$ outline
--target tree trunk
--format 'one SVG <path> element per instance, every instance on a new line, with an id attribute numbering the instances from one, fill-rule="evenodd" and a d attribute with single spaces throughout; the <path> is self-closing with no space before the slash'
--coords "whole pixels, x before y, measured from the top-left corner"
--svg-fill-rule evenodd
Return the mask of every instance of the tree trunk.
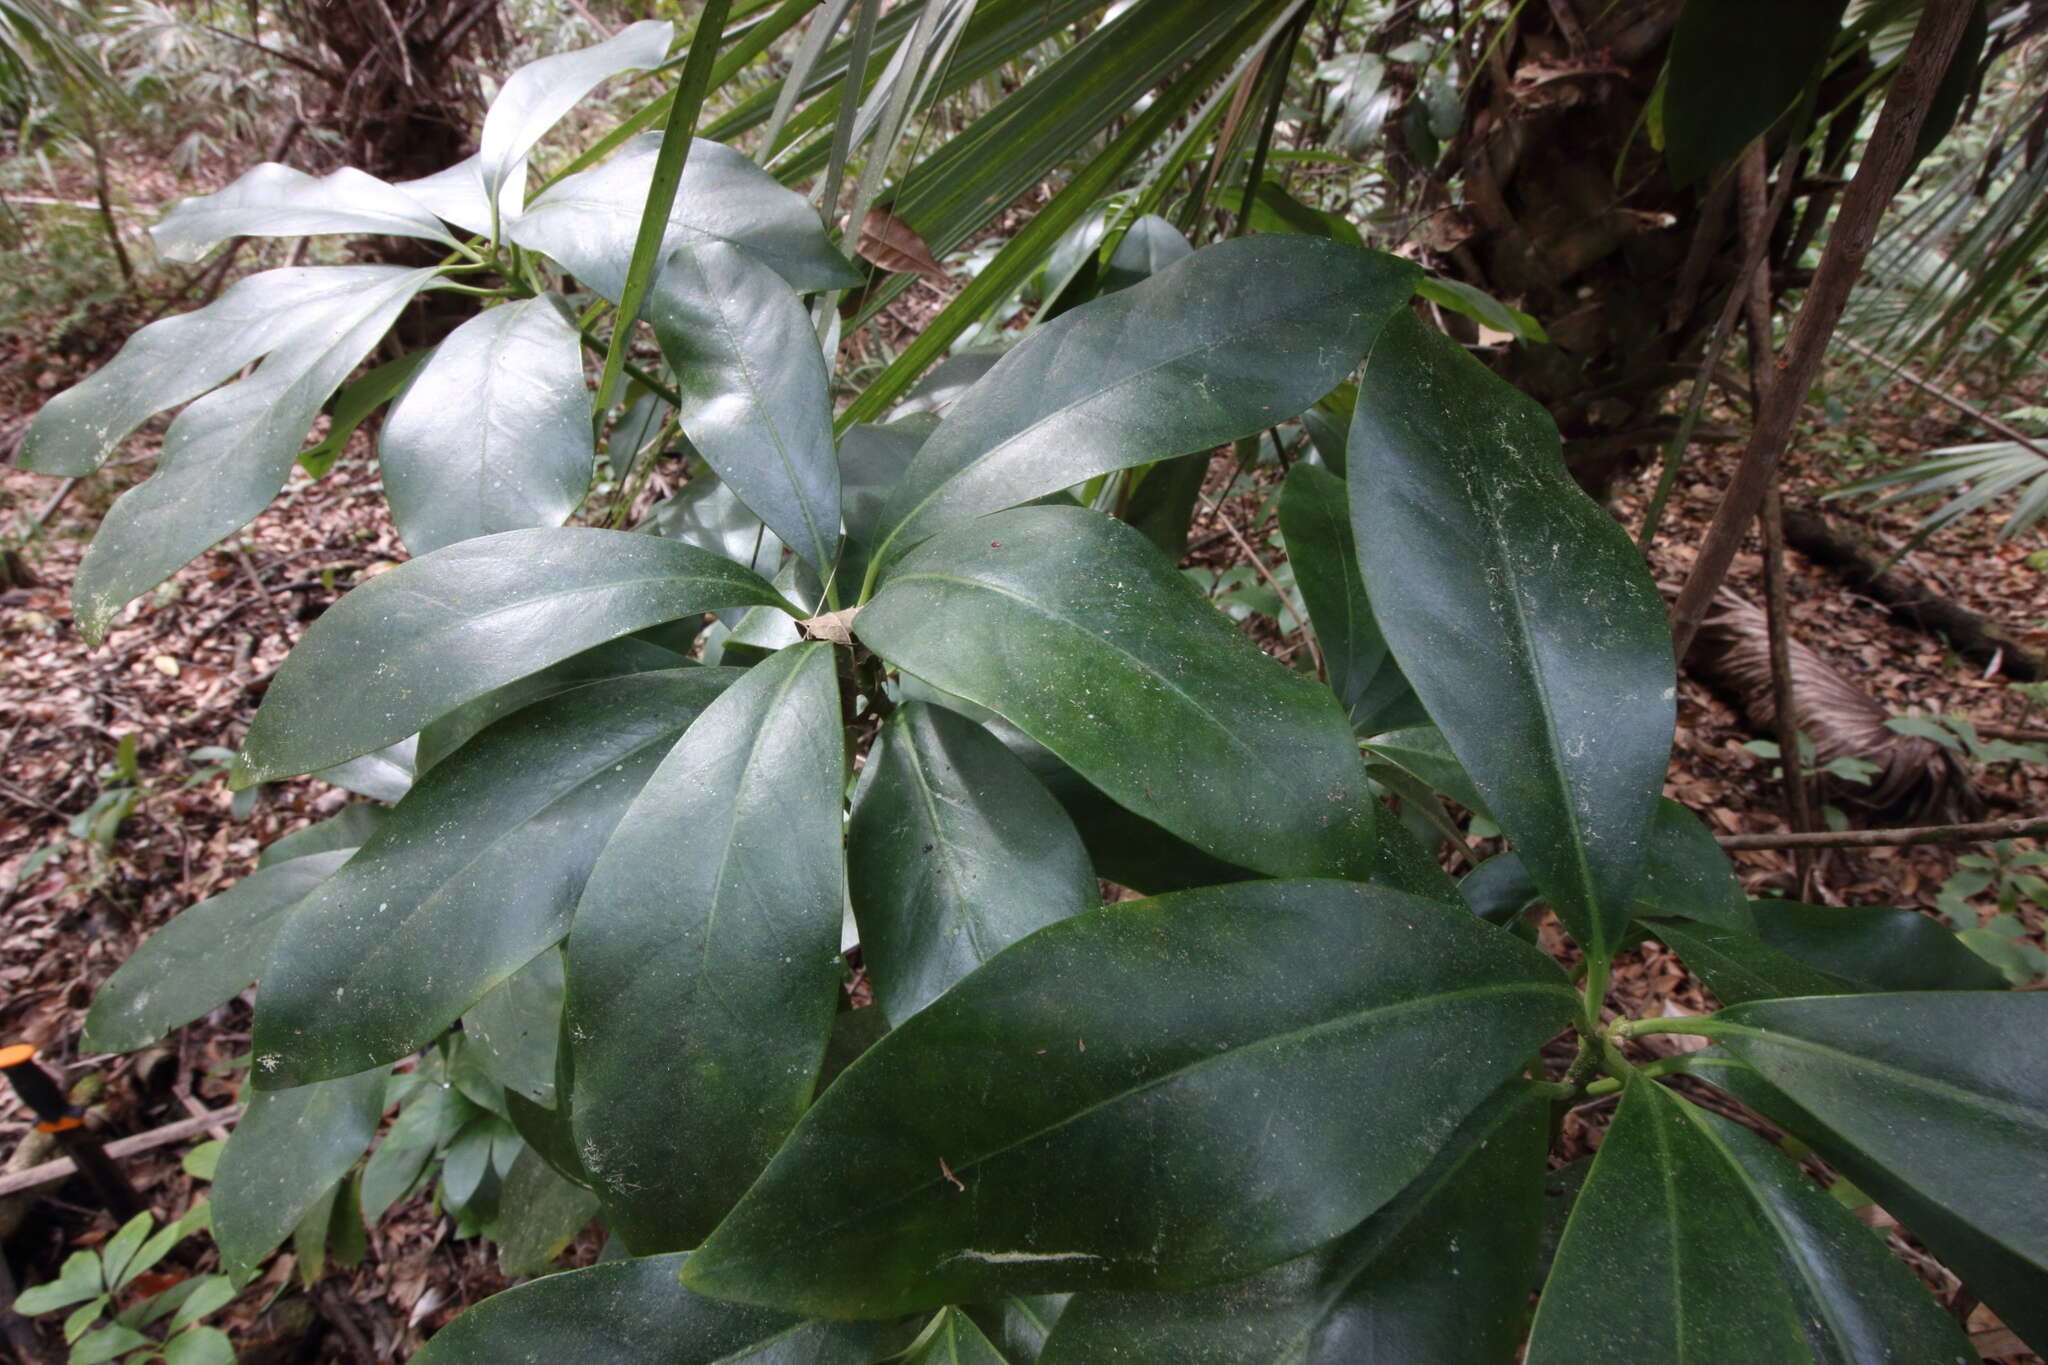
<path id="1" fill-rule="evenodd" d="M 1467 96 L 1463 126 L 1433 170 L 1437 194 L 1453 173 L 1462 177 L 1462 203 L 1436 211 L 1426 236 L 1440 269 L 1522 308 L 1544 325 L 1550 341 L 1500 348 L 1495 367 L 1509 380 L 1544 403 L 1560 425 L 1572 473 L 1597 497 L 1663 443 L 1676 424 L 1662 411 L 1671 388 L 1692 379 L 1704 341 L 1743 260 L 1732 174 L 1718 174 L 1680 189 L 1650 139 L 1647 115 L 1680 8 L 1679 0 L 1614 5 L 1607 0 L 1531 0 L 1492 47 Z M 1774 262 L 1794 237 L 1800 215 L 1791 210 L 1772 243 Z"/>

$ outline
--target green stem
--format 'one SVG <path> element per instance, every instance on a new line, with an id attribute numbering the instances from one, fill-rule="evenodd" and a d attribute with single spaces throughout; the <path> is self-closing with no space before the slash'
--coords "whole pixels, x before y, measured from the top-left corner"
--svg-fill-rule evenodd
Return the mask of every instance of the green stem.
<path id="1" fill-rule="evenodd" d="M 617 391 L 631 337 L 653 279 L 701 109 L 706 95 L 731 0 L 707 0 L 671 103 L 624 287 L 619 302 L 619 319 L 606 352 L 594 406 L 595 420 L 600 422 Z"/>
<path id="2" fill-rule="evenodd" d="M 1637 1037 L 1660 1033 L 1679 1034 L 1712 1038 L 1730 1031 L 1730 1025 L 1712 1016 L 1701 1018 L 1645 1019 L 1619 1021 L 1611 1032 L 1620 1037 Z"/>
<path id="3" fill-rule="evenodd" d="M 1598 1033 L 1601 1008 L 1604 1002 L 1610 975 L 1610 961 L 1603 957 L 1588 957 L 1586 964 L 1586 974 L 1584 983 L 1582 1012 L 1585 1027 L 1590 1031 Z"/>

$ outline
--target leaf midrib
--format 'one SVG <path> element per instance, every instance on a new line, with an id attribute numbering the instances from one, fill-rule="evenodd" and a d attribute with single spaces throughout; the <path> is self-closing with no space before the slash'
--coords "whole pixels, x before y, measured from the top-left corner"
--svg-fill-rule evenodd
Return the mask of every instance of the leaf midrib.
<path id="1" fill-rule="evenodd" d="M 1521 994 L 1557 995 L 1575 1006 L 1578 997 L 1562 985 L 1523 981 L 1437 992 L 1353 1011 L 1307 1025 L 1259 1037 L 1239 1045 L 1210 1053 L 1098 1099 L 999 1146 L 950 1166 L 956 1177 L 1094 1113 L 1208 1068 L 1257 1051 L 1295 1042 L 1378 1018 L 1384 1020 L 1410 1011 L 1475 998 Z M 777 1251 L 798 1241 L 813 1242 L 947 1183 L 945 1175 L 921 1181 L 894 1195 L 825 1224 L 770 1241 L 766 1248 Z"/>

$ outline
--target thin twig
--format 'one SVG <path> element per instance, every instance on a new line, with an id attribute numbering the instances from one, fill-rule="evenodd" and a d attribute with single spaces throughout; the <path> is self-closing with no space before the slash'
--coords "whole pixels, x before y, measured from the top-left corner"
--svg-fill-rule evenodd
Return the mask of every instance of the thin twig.
<path id="1" fill-rule="evenodd" d="M 1951 825 L 1865 830 L 1772 833 L 1716 836 L 1721 848 L 1731 851 L 1857 847 L 1901 847 L 1909 845 L 1971 843 L 2048 835 L 2048 817 L 2034 817 Z"/>
<path id="2" fill-rule="evenodd" d="M 107 1154 L 116 1159 L 123 1159 L 205 1133 L 215 1126 L 230 1126 L 243 1115 L 244 1106 L 238 1104 L 170 1124 L 145 1133 L 109 1142 L 104 1146 Z M 67 1179 L 78 1170 L 69 1157 L 40 1164 L 22 1171 L 0 1176 L 0 1198 Z"/>
<path id="3" fill-rule="evenodd" d="M 292 622 L 281 606 L 266 588 L 261 579 L 253 560 L 246 548 L 237 543 L 233 552 L 245 576 L 259 598 L 269 609 L 287 646 L 295 643 L 295 633 Z"/>
<path id="4" fill-rule="evenodd" d="M 1880 222 L 1907 169 L 1935 89 L 1955 53 L 1973 7 L 1967 0 L 1942 0 L 1925 6 L 1815 273 L 1785 347 L 1776 362 L 1776 377 L 1769 394 L 1761 397 L 1751 437 L 1673 610 L 1674 653 L 1682 663 L 1761 504 L 1764 490 L 1786 446 L 1850 294 L 1857 281 Z"/>
<path id="5" fill-rule="evenodd" d="M 1258 574 L 1278 597 L 1301 631 L 1310 650 L 1318 678 L 1328 678 L 1324 659 L 1307 621 L 1293 601 L 1292 596 L 1281 587 L 1249 541 L 1228 517 L 1220 505 L 1198 490 L 1198 496 L 1244 553 Z"/>

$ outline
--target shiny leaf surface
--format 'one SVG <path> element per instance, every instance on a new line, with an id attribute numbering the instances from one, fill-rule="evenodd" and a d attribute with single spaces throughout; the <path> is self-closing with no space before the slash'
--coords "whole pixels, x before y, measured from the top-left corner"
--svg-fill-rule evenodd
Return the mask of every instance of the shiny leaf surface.
<path id="1" fill-rule="evenodd" d="M 877 1043 L 814 1105 L 761 1179 L 685 1268 L 686 1282 L 707 1294 L 849 1316 L 884 1316 L 957 1301 L 1067 1289 L 1175 1287 L 1252 1272 L 1309 1249 L 1351 1228 L 1419 1175 L 1454 1128 L 1575 1006 L 1566 982 L 1544 955 L 1466 914 L 1382 889 L 1334 882 L 1255 882 L 1106 907 L 1047 927 L 1003 953 Z"/>
<path id="2" fill-rule="evenodd" d="M 459 326 L 438 346 L 392 407 L 378 439 L 378 459 L 394 520 L 410 553 L 420 556 L 466 539 L 500 532 L 561 525 L 588 491 L 595 454 L 578 332 L 562 314 L 560 298 L 550 294 L 491 307 Z"/>
<path id="3" fill-rule="evenodd" d="M 849 885 L 866 965 L 880 1005 L 896 1023 L 916 1012 L 1002 949 L 1048 923 L 1095 908 L 1099 900 L 1093 869 L 1070 819 L 1028 769 L 987 730 L 956 713 L 925 702 L 908 702 L 891 717 L 868 757 L 848 828 Z"/>
<path id="4" fill-rule="evenodd" d="M 249 1095 L 247 1111 L 229 1136 L 216 1168 L 211 1202 L 213 1235 L 220 1249 L 224 1269 L 240 1283 L 251 1279 L 269 1253 L 294 1230 L 304 1213 L 329 1192 L 367 1148 L 376 1131 L 383 1105 L 386 1071 L 380 1068 L 287 1090 Z"/>
<path id="5" fill-rule="evenodd" d="M 347 290 L 330 296 L 325 307 L 305 307 L 252 373 L 192 402 L 170 424 L 152 477 L 126 490 L 108 511 L 79 569 L 73 592 L 80 630 L 97 642 L 118 609 L 257 516 L 283 487 L 311 425 L 330 397 L 383 336 L 404 306 L 434 279 L 434 271 L 380 266 L 328 267 L 348 280 Z"/>
<path id="6" fill-rule="evenodd" d="M 1193 254 L 1139 284 L 1047 322 L 1009 352 L 952 408 L 917 456 L 883 516 L 889 529 L 877 553 L 884 563 L 948 524 L 1010 507 L 1103 473 L 1223 444 L 1297 415 L 1344 378 L 1412 287 L 1415 268 L 1390 256 L 1344 248 L 1318 239 L 1264 236 L 1235 239 Z"/>
<path id="7" fill-rule="evenodd" d="M 1665 609 L 1627 535 L 1565 474 L 1556 427 L 1542 407 L 1500 381 L 1453 342 L 1404 311 L 1389 322 L 1360 383 L 1347 457 L 1361 571 L 1380 625 L 1404 672 L 1560 917 L 1591 956 L 1606 957 L 1621 934 L 1642 869 L 1672 737 L 1675 686 Z"/>
<path id="8" fill-rule="evenodd" d="M 2007 986 L 2000 971 L 1970 950 L 1953 932 L 1929 916 L 1912 910 L 1878 907 L 1816 906 L 1784 901 L 1756 901 L 1750 906 L 1759 935 L 1774 947 L 1818 969 L 1871 990 L 1888 991 L 1933 990 L 2000 990 Z"/>
<path id="9" fill-rule="evenodd" d="M 318 769 L 396 741 L 472 699 L 598 644 L 649 626 L 723 607 L 779 604 L 779 596 L 759 577 L 706 550 L 652 537 L 581 527 L 508 532 L 461 543 L 378 576 L 348 594 L 316 622 L 276 675 L 244 743 L 235 774 L 239 786 Z"/>
<path id="10" fill-rule="evenodd" d="M 596 1179 L 609 1227 L 634 1250 L 671 1250 L 695 1245 L 755 1177 L 809 1101 L 830 1030 L 842 965 L 837 949 L 845 896 L 841 821 L 844 757 L 834 651 L 826 645 L 787 648 L 747 672 L 697 719 L 636 797 L 589 876 L 569 943 L 567 1023 L 574 1073 L 572 1115 L 581 1158 Z"/>
<path id="11" fill-rule="evenodd" d="M 260 868 L 225 891 L 187 909 L 150 936 L 98 991 L 85 1025 L 84 1042 L 92 1051 L 127 1052 L 142 1048 L 236 996 L 259 976 L 278 926 L 286 914 L 355 854 L 353 847 L 308 854 Z"/>
<path id="12" fill-rule="evenodd" d="M 1040 1365 L 1087 1365 L 1099 1361 L 1157 1362 L 1176 1365 L 1346 1365 L 1366 1361 L 1456 1361 L 1473 1365 L 1512 1360 L 1527 1317 L 1525 1302 L 1538 1251 L 1548 1116 L 1541 1095 L 1513 1083 L 1468 1118 L 1423 1173 L 1390 1204 L 1330 1246 L 1238 1282 L 1177 1293 L 1109 1293 L 1078 1296 L 1063 1313 Z"/>
<path id="13" fill-rule="evenodd" d="M 674 32 L 667 21 L 643 21 L 628 25 L 606 41 L 590 47 L 554 55 L 524 64 L 509 76 L 491 102 L 479 138 L 478 173 L 486 192 L 495 193 L 539 139 L 600 82 L 624 72 L 655 67 L 663 61 Z"/>
<path id="14" fill-rule="evenodd" d="M 646 313 L 676 378 L 682 431 L 727 487 L 785 543 L 798 551 L 820 574 L 829 571 L 839 540 L 840 481 L 831 427 L 831 401 L 826 366 L 808 315 L 795 294 L 775 272 L 736 246 L 714 240 L 684 246 L 667 258 L 650 294 Z"/>
<path id="15" fill-rule="evenodd" d="M 855 633 L 875 653 L 954 694 L 996 711 L 1127 808 L 1220 858 L 1275 875 L 1366 875 L 1372 864 L 1372 805 L 1348 724 L 1330 692 L 1262 655 L 1138 531 L 1079 508 L 1038 507 L 1010 511 L 943 533 L 901 560 L 856 620 Z"/>
<path id="16" fill-rule="evenodd" d="M 734 679 L 731 671 L 699 667 L 597 682 L 537 703 L 495 726 L 426 775 L 344 870 L 302 903 L 279 931 L 262 978 L 253 1042 L 258 1087 L 277 1088 L 338 1075 L 374 1061 L 393 1061 L 425 1045 L 484 995 L 561 937 L 599 849 L 642 784 L 695 716 Z"/>
<path id="17" fill-rule="evenodd" d="M 830 244 L 817 214 L 801 196 L 779 184 L 739 152 L 700 138 L 692 144 L 663 245 L 664 255 L 695 240 L 715 239 L 741 246 L 802 292 L 859 285 L 861 277 Z M 592 290 L 615 301 L 621 291 L 660 144 L 658 133 L 636 137 L 601 166 L 565 177 L 539 196 L 507 229 L 513 241 L 552 258 Z"/>
<path id="18" fill-rule="evenodd" d="M 1346 484 L 1342 479 L 1317 466 L 1298 462 L 1285 478 L 1278 515 L 1296 581 L 1325 660 L 1330 683 L 1360 734 L 1373 735 L 1401 726 L 1427 723 L 1419 704 L 1388 649 L 1359 576 Z"/>
<path id="19" fill-rule="evenodd" d="M 677 1281 L 685 1256 L 671 1254 L 602 1264 L 539 1279 L 494 1296 L 457 1317 L 414 1358 L 418 1365 L 551 1365 L 564 1361 L 603 1362 L 607 1365 L 866 1365 L 876 1332 L 872 1325 L 808 1322 L 780 1313 L 715 1301 L 687 1292 Z"/>
<path id="20" fill-rule="evenodd" d="M 264 162 L 250 169 L 220 192 L 182 200 L 149 230 L 158 250 L 171 261 L 199 261 L 214 245 L 236 236 L 274 237 L 331 234 L 402 236 L 455 245 L 437 217 L 396 187 L 349 166 L 318 178 L 274 162 Z"/>

